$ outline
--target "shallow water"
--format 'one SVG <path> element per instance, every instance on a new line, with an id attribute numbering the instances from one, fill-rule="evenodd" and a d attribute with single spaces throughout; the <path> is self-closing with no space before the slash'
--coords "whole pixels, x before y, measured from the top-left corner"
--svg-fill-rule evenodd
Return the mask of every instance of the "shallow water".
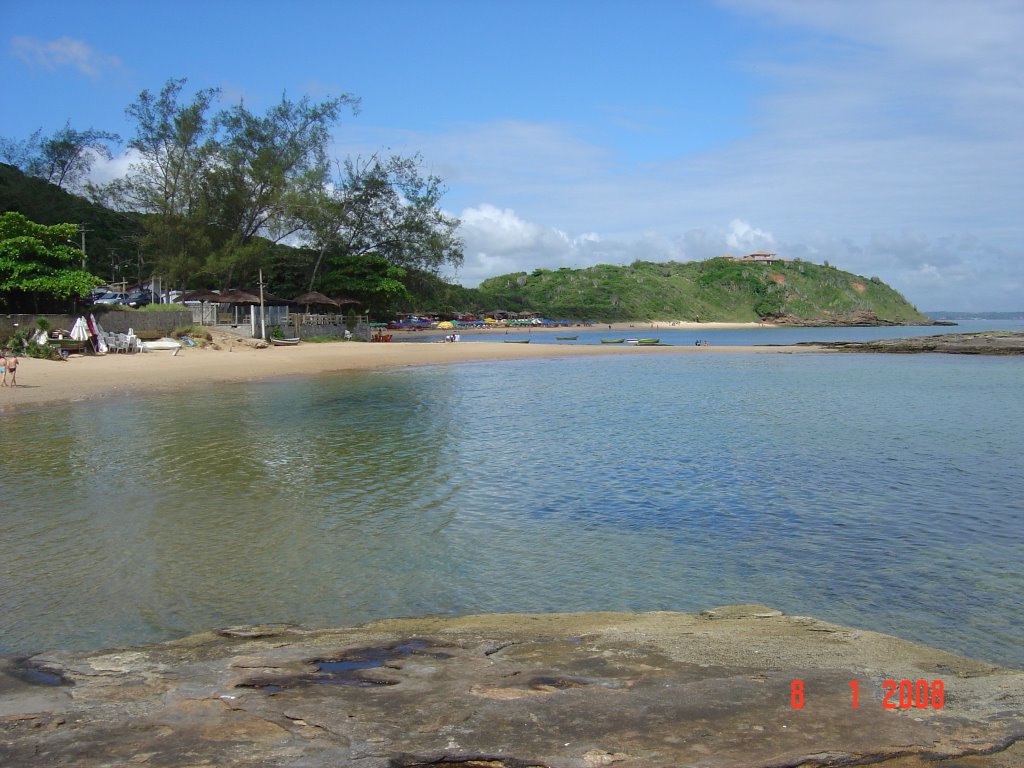
<path id="1" fill-rule="evenodd" d="M 0 477 L 5 499 L 0 518 L 0 653 L 148 642 L 233 623 L 283 620 L 334 626 L 387 616 L 503 611 L 698 609 L 748 601 L 894 634 L 1000 663 L 1024 667 L 1024 359 L 945 356 L 738 355 L 583 358 L 454 365 L 220 387 L 174 395 L 124 397 L 9 414 L 0 423 Z"/>

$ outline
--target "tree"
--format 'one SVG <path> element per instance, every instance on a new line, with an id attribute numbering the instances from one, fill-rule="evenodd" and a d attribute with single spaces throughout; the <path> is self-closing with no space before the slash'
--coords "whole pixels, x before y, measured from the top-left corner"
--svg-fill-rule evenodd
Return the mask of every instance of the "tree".
<path id="1" fill-rule="evenodd" d="M 146 221 L 148 249 L 155 252 L 155 267 L 174 280 L 184 282 L 201 269 L 208 246 L 205 207 L 206 178 L 216 160 L 218 147 L 208 111 L 220 93 L 217 89 L 204 89 L 197 92 L 187 104 L 181 101 L 185 79 L 169 80 L 157 96 L 145 90 L 125 112 L 136 121 L 136 134 L 127 145 L 138 154 L 138 161 L 132 164 L 126 177 L 114 182 L 103 190 L 103 195 L 119 207 L 152 214 Z"/>
<path id="2" fill-rule="evenodd" d="M 84 187 L 93 164 L 98 157 L 110 159 L 111 153 L 109 145 L 120 141 L 120 136 L 115 133 L 90 128 L 84 131 L 73 129 L 68 121 L 65 126 L 47 138 L 43 138 L 41 129 L 34 132 L 24 141 L 0 140 L 0 156 L 27 174 L 40 178 L 60 188 L 80 189 Z"/>
<path id="3" fill-rule="evenodd" d="M 389 313 L 399 309 L 402 302 L 410 300 L 411 296 L 402 280 L 406 274 L 406 270 L 393 264 L 385 258 L 376 254 L 361 254 L 341 259 L 334 268 L 324 278 L 323 285 L 326 292 L 361 299 L 365 305 L 379 313 Z"/>
<path id="4" fill-rule="evenodd" d="M 19 212 L 0 213 L 0 296 L 7 311 L 38 311 L 75 298 L 82 297 L 104 281 L 81 268 L 81 251 L 70 242 L 77 233 L 77 224 L 42 225 L 32 222 Z"/>
<path id="5" fill-rule="evenodd" d="M 422 158 L 418 154 L 411 157 L 394 156 L 384 159 L 374 155 L 367 159 L 347 159 L 341 167 L 332 191 L 325 190 L 313 208 L 304 216 L 311 245 L 320 252 L 309 283 L 312 290 L 324 257 L 331 251 L 330 266 L 336 269 L 348 258 L 374 254 L 399 267 L 407 267 L 434 273 L 444 264 L 459 266 L 462 262 L 462 242 L 456 233 L 460 221 L 443 213 L 438 204 L 445 191 L 440 177 L 421 174 Z"/>

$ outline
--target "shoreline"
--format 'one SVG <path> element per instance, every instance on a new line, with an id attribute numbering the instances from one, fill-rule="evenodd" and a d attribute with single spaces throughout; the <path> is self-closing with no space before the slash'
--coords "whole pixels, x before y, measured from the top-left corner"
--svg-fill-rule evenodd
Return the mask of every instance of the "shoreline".
<path id="1" fill-rule="evenodd" d="M 815 353 L 821 351 L 816 347 L 771 346 L 738 346 L 720 347 L 596 345 L 580 346 L 506 344 L 496 339 L 494 343 L 450 344 L 394 341 L 390 343 L 343 342 L 302 344 L 294 347 L 253 348 L 247 339 L 224 334 L 216 339 L 218 349 L 184 347 L 176 354 L 170 351 L 129 354 L 74 356 L 63 362 L 20 357 L 19 384 L 16 388 L 0 388 L 0 412 L 142 392 L 163 392 L 197 388 L 203 385 L 262 381 L 289 376 L 305 376 L 398 367 L 577 356 L 657 354 L 721 354 L 750 353 L 772 354 Z M 413 335 L 427 332 L 398 332 Z"/>

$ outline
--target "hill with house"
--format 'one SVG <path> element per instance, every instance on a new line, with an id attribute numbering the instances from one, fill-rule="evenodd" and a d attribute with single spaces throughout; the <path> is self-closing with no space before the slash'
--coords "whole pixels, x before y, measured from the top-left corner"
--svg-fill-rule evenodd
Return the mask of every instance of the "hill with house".
<path id="1" fill-rule="evenodd" d="M 759 253 L 738 257 L 721 257 L 698 262 L 635 262 L 627 266 L 598 265 L 582 269 L 536 270 L 499 276 L 484 281 L 477 290 L 495 305 L 514 311 L 532 310 L 553 318 L 592 318 L 606 321 L 655 320 L 769 322 L 797 325 L 877 325 L 932 324 L 932 320 L 912 306 L 902 295 L 876 277 L 864 277 L 829 266 L 782 258 L 776 254 Z"/>

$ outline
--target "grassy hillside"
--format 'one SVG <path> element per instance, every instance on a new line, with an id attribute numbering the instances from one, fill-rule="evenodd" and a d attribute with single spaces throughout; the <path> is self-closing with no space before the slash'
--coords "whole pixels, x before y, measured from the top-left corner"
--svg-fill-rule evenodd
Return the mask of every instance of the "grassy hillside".
<path id="1" fill-rule="evenodd" d="M 740 321 L 777 320 L 794 323 L 929 323 L 929 319 L 878 278 L 866 278 L 831 267 L 798 261 L 782 264 L 764 265 L 719 258 L 701 262 L 679 263 L 636 262 L 628 266 L 599 265 L 585 269 L 535 270 L 532 274 L 514 273 L 485 280 L 479 289 L 481 303 L 512 311 L 533 310 L 550 317 L 591 318 L 599 320 L 657 320 Z"/>

